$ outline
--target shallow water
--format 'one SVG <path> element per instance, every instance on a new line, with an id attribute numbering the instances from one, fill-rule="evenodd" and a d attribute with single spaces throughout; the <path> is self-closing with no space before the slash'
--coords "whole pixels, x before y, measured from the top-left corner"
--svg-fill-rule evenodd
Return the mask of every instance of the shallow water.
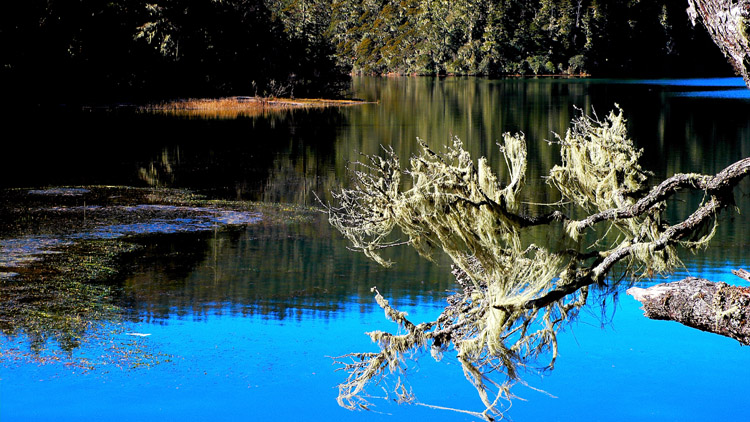
<path id="1" fill-rule="evenodd" d="M 417 322 L 437 316 L 453 284 L 445 260 L 430 265 L 408 249 L 391 251 L 396 267 L 387 270 L 346 249 L 346 243 L 320 218 L 284 224 L 263 224 L 262 218 L 241 230 L 160 236 L 142 241 L 145 248 L 121 284 L 129 317 L 102 329 L 69 354 L 51 349 L 46 352 L 60 361 L 43 364 L 8 351 L 25 347 L 24 335 L 1 340 L 0 420 L 258 420 L 399 420 L 422 417 L 438 420 L 474 420 L 468 415 L 420 406 L 397 406 L 390 400 L 374 400 L 376 412 L 351 412 L 336 406 L 336 385 L 346 377 L 333 366 L 330 356 L 375 349 L 363 332 L 394 329 L 374 302 L 370 287 L 376 285 L 384 296 Z M 296 112 L 254 119 L 200 120 L 126 114 L 37 116 L 38 120 L 66 118 L 62 129 L 82 134 L 68 149 L 37 152 L 25 162 L 2 169 L 4 185 L 33 187 L 84 183 L 151 184 L 193 188 L 212 196 L 310 204 L 313 191 L 321 195 L 345 178 L 345 166 L 361 152 L 376 153 L 380 144 L 391 145 L 403 157 L 415 152 L 417 135 L 439 148 L 452 134 L 460 137 L 474 156 L 485 155 L 501 170 L 495 139 L 504 131 L 523 131 L 529 140 L 531 181 L 540 177 L 558 158 L 556 150 L 542 141 L 563 132 L 579 107 L 603 114 L 617 102 L 625 109 L 631 135 L 644 150 L 643 163 L 660 179 L 677 171 L 714 173 L 750 152 L 750 101 L 727 94 L 697 95 L 702 92 L 733 92 L 739 80 L 491 80 L 468 78 L 355 79 L 356 96 L 381 103 L 352 108 Z M 524 380 L 554 397 L 520 386 L 508 415 L 514 420 L 691 420 L 740 419 L 750 408 L 745 392 L 750 387 L 747 350 L 735 341 L 672 323 L 645 319 L 633 298 L 623 295 L 603 313 L 594 305 L 560 336 L 560 354 L 554 370 L 540 377 L 530 373 Z M 748 266 L 750 191 L 746 182 L 736 197 L 742 213 L 724 216 L 712 248 L 685 259 L 686 268 L 669 279 L 691 275 L 746 286 L 729 271 Z M 418 398 L 426 404 L 480 410 L 481 403 L 450 355 L 438 364 L 426 353 L 412 368 L 408 378 Z M 97 150 L 82 127 L 107 129 L 116 141 Z M 111 359 L 112 350 L 135 351 L 148 358 Z M 672 217 L 683 215 L 696 200 L 677 201 Z M 532 184 L 534 200 L 548 199 L 541 183 Z M 82 358 L 97 364 L 95 369 L 80 368 Z M 135 145 L 121 148 L 130 135 Z"/>

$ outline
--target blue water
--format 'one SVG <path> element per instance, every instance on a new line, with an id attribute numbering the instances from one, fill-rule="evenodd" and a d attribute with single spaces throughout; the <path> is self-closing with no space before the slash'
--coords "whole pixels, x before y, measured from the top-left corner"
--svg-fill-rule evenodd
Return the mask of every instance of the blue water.
<path id="1" fill-rule="evenodd" d="M 673 79 L 633 80 L 623 81 L 621 83 L 635 84 L 640 85 L 651 85 L 669 88 L 669 95 L 677 97 L 706 98 L 721 99 L 750 100 L 750 91 L 745 84 L 744 80 L 738 76 L 733 78 L 707 78 Z"/>
<path id="2" fill-rule="evenodd" d="M 253 245 L 262 246 L 262 228 L 250 226 L 240 240 L 230 241 L 228 233 L 213 240 L 213 248 L 178 288 L 154 293 L 156 299 L 144 296 L 134 306 L 140 316 L 136 322 L 119 322 L 111 334 L 93 338 L 71 354 L 57 353 L 61 361 L 43 364 L 25 359 L 4 359 L 0 372 L 0 417 L 1 421 L 190 420 L 266 421 L 271 420 L 318 420 L 387 421 L 423 418 L 438 421 L 477 420 L 469 415 L 417 405 L 397 405 L 377 386 L 370 387 L 372 411 L 349 411 L 336 405 L 336 385 L 346 379 L 344 372 L 336 372 L 331 357 L 357 351 L 376 351 L 365 331 L 395 329 L 365 290 L 358 296 L 334 296 L 333 290 L 315 297 L 259 302 L 226 290 L 253 283 L 304 285 L 313 273 L 329 279 L 345 279 L 348 273 L 371 274 L 361 284 L 382 286 L 385 296 L 414 322 L 429 321 L 439 314 L 443 304 L 442 293 L 430 290 L 430 264 L 411 265 L 409 269 L 379 270 L 357 255 L 344 265 L 335 264 L 348 254 L 340 241 L 331 242 L 324 230 L 320 239 L 289 229 L 272 238 L 291 260 L 307 261 L 310 271 L 276 271 L 249 257 L 237 264 L 237 253 L 255 254 Z M 624 294 L 603 312 L 594 304 L 558 336 L 560 354 L 554 370 L 540 376 L 532 370 L 523 377 L 532 389 L 518 384 L 513 391 L 519 397 L 506 412 L 514 420 L 600 420 L 703 421 L 737 417 L 750 409 L 745 390 L 749 385 L 748 348 L 731 339 L 702 332 L 675 323 L 645 319 L 636 301 Z M 423 352 L 410 364 L 407 379 L 421 403 L 476 411 L 483 409 L 475 391 L 464 378 L 458 362 L 449 354 L 439 363 Z M 693 267 L 673 278 L 691 275 L 743 285 L 730 271 L 744 263 L 733 261 L 725 267 L 716 262 L 704 269 Z M 218 290 L 182 301 L 178 297 L 203 288 L 209 289 L 214 282 Z M 114 347 L 123 354 L 133 352 L 135 357 L 121 361 L 110 358 Z M 5 339 L 0 350 L 23 343 L 23 338 Z M 227 303 L 216 302 L 214 298 L 223 295 L 233 298 Z M 79 367 L 83 359 L 92 363 L 93 369 Z M 211 270 L 220 272 L 216 282 L 210 279 Z M 158 273 L 145 275 L 160 284 Z M 170 310 L 159 313 L 150 312 L 160 306 Z M 330 263 L 315 257 L 330 254 Z"/>
<path id="3" fill-rule="evenodd" d="M 742 87 L 747 88 L 742 78 L 740 77 L 727 77 L 723 78 L 704 78 L 660 79 L 636 79 L 623 81 L 623 83 L 666 86 L 683 87 L 728 87 L 737 88 Z"/>
<path id="4" fill-rule="evenodd" d="M 724 90 L 706 91 L 698 91 L 686 92 L 678 94 L 678 96 L 689 97 L 718 98 L 731 99 L 750 100 L 750 91 L 746 88 L 742 87 L 742 88 Z"/>
<path id="5" fill-rule="evenodd" d="M 463 414 L 411 405 L 395 405 L 385 400 L 372 399 L 377 412 L 352 412 L 336 406 L 334 386 L 343 380 L 343 373 L 334 372 L 330 356 L 374 348 L 362 332 L 376 328 L 391 328 L 379 311 L 361 313 L 357 306 L 348 306 L 328 319 L 305 317 L 290 322 L 227 314 L 195 320 L 189 315 L 165 324 L 138 324 L 132 329 L 150 334 L 145 341 L 153 349 L 169 350 L 174 360 L 147 369 L 123 370 L 97 370 L 82 374 L 56 365 L 9 367 L 2 368 L 0 419 L 4 421 L 183 420 L 405 420 L 412 417 L 426 417 L 435 421 L 475 420 Z M 635 301 L 625 296 L 609 326 L 602 328 L 598 317 L 587 315 L 560 336 L 560 354 L 555 370 L 543 377 L 527 376 L 527 383 L 550 394 L 555 398 L 520 386 L 514 392 L 527 401 L 515 400 L 508 414 L 515 420 L 609 420 L 696 421 L 736 419 L 750 409 L 746 393 L 750 371 L 747 362 L 747 348 L 740 347 L 736 341 L 686 328 L 670 322 L 649 321 L 642 316 Z M 462 377 L 459 365 L 448 357 L 438 364 L 425 354 L 408 377 L 418 398 L 424 403 L 478 409 L 480 404 L 474 391 Z M 432 313 L 436 304 L 426 303 L 405 309 L 415 316 Z"/>

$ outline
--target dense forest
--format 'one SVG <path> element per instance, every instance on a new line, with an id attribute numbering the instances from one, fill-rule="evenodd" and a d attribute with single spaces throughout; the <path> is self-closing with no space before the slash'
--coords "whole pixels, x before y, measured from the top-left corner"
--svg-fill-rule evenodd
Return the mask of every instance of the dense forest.
<path id="1" fill-rule="evenodd" d="M 381 73 L 386 72 L 429 74 L 475 74 L 492 75 L 515 74 L 605 74 L 609 75 L 680 74 L 704 72 L 702 52 L 713 53 L 714 48 L 705 35 L 688 23 L 685 1 L 542 0 L 536 1 L 499 1 L 465 0 L 455 2 L 439 0 L 388 1 L 383 7 L 366 2 L 355 12 L 343 1 L 334 4 L 330 36 L 335 41 L 339 57 L 356 71 Z M 360 16 L 355 22 L 351 16 Z"/>
<path id="2" fill-rule="evenodd" d="M 292 86 L 290 79 L 297 79 L 301 95 L 306 85 L 320 90 L 328 89 L 327 84 L 335 84 L 347 71 L 337 68 L 331 46 L 324 39 L 299 36 L 286 31 L 277 14 L 272 12 L 262 0 L 167 0 L 157 4 L 128 0 L 101 1 L 97 0 L 31 0 L 10 3 L 1 18 L 0 49 L 2 53 L 2 81 L 6 89 L 25 95 L 69 99 L 124 99 L 143 98 L 143 94 L 156 98 L 179 96 L 224 94 L 251 95 L 255 92 Z M 276 83 L 273 88 L 269 83 L 273 78 Z M 303 83 L 315 79 L 315 84 Z"/>
<path id="3" fill-rule="evenodd" d="M 729 75 L 729 67 L 703 28 L 690 25 L 684 0 L 639 1 L 599 0 L 163 0 L 158 3 L 128 0 L 30 0 L 8 4 L 0 20 L 1 79 L 2 91 L 33 99 L 78 100 L 125 100 L 204 95 L 331 95 L 342 92 L 350 74 L 486 75 L 491 76 L 514 75 L 674 76 Z"/>

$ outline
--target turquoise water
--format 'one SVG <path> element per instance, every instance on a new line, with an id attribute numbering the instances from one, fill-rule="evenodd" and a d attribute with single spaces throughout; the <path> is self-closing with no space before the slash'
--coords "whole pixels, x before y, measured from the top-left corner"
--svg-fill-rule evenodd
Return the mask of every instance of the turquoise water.
<path id="1" fill-rule="evenodd" d="M 57 363 L 4 363 L 0 392 L 2 420 L 208 420 L 403 420 L 414 417 L 428 417 L 432 420 L 475 420 L 468 415 L 418 406 L 396 405 L 386 399 L 373 399 L 374 412 L 352 412 L 336 406 L 336 386 L 345 376 L 335 370 L 330 357 L 357 351 L 375 350 L 364 331 L 394 328 L 366 295 L 346 296 L 332 292 L 313 297 L 300 297 L 280 303 L 269 293 L 258 299 L 250 292 L 230 298 L 226 287 L 210 293 L 189 295 L 206 283 L 205 273 L 217 266 L 226 278 L 242 277 L 228 272 L 239 250 L 258 241 L 258 234 L 249 228 L 231 247 L 220 237 L 213 242 L 220 249 L 201 262 L 179 288 L 153 292 L 161 301 L 141 299 L 134 305 L 142 321 L 126 324 L 127 331 L 144 335 L 132 338 L 122 333 L 107 341 L 124 342 L 138 341 L 142 349 L 159 356 L 148 367 L 124 368 L 100 358 L 96 369 L 88 370 Z M 735 341 L 668 322 L 648 320 L 641 315 L 637 302 L 624 295 L 603 321 L 598 308 L 591 309 L 560 335 L 560 356 L 554 369 L 541 377 L 530 371 L 524 380 L 547 395 L 519 385 L 509 415 L 515 420 L 712 420 L 737 417 L 749 409 L 746 393 L 750 371 L 747 364 L 747 350 Z M 322 263 L 312 264 L 312 270 L 331 278 L 347 279 L 349 273 L 369 273 L 362 285 L 378 284 L 384 294 L 415 321 L 429 320 L 439 313 L 442 302 L 438 289 L 430 290 L 429 267 L 422 265 L 406 273 L 381 270 L 356 257 L 345 267 Z M 466 409 L 481 408 L 473 388 L 464 379 L 457 361 L 449 355 L 438 364 L 426 352 L 410 365 L 409 381 L 418 398 L 424 403 Z M 289 258 L 314 262 L 325 249 L 335 257 L 342 243 L 302 237 L 295 240 L 299 253 Z M 242 283 L 281 283 L 279 274 L 266 266 Z M 85 344 L 69 358 L 89 356 L 93 362 L 106 347 Z M 729 267 L 691 274 L 729 282 Z M 284 276 L 285 283 L 305 285 L 305 271 Z M 164 271 L 149 274 L 150 280 L 159 281 Z M 416 286 L 424 286 L 422 295 L 415 295 Z M 229 302 L 214 301 L 224 293 Z M 385 396 L 376 387 L 371 394 Z"/>
<path id="2" fill-rule="evenodd" d="M 431 320 L 441 311 L 447 291 L 455 289 L 445 259 L 431 265 L 407 249 L 391 251 L 397 266 L 386 270 L 352 252 L 321 216 L 288 224 L 265 224 L 262 216 L 238 230 L 139 238 L 145 250 L 129 267 L 119 287 L 128 316 L 91 329 L 78 348 L 68 352 L 55 349 L 54 341 L 36 359 L 26 353 L 27 340 L 22 333 L 0 340 L 0 421 L 65 420 L 406 420 L 414 417 L 448 421 L 473 419 L 470 415 L 416 405 L 396 405 L 392 398 L 373 398 L 374 412 L 352 412 L 336 406 L 337 385 L 347 377 L 333 365 L 331 357 L 375 348 L 363 332 L 395 329 L 374 302 L 370 287 L 377 286 L 384 296 L 416 322 Z M 72 150 L 19 158 L 18 167 L 4 167 L 3 185 L 33 187 L 86 183 L 142 184 L 158 182 L 171 187 L 187 187 L 218 197 L 311 204 L 311 190 L 321 195 L 346 179 L 346 163 L 387 143 L 404 157 L 416 151 L 416 135 L 438 146 L 452 134 L 462 137 L 473 156 L 485 155 L 500 169 L 495 142 L 503 131 L 523 131 L 529 140 L 531 181 L 544 174 L 559 157 L 543 140 L 564 131 L 579 106 L 603 114 L 616 102 L 625 109 L 631 135 L 644 151 L 643 163 L 661 179 L 677 171 L 714 173 L 750 152 L 750 100 L 692 93 L 740 91 L 736 79 L 641 81 L 426 78 L 384 79 L 355 79 L 356 96 L 381 103 L 352 108 L 290 113 L 282 116 L 231 120 L 159 118 L 126 114 L 67 116 L 62 130 L 81 132 L 80 145 L 70 145 Z M 593 304 L 559 336 L 560 355 L 552 372 L 526 374 L 506 415 L 515 420 L 740 420 L 750 411 L 748 349 L 730 339 L 642 316 L 638 303 L 623 293 L 603 310 Z M 736 195 L 741 214 L 725 214 L 713 246 L 700 254 L 684 256 L 686 267 L 669 279 L 690 275 L 747 286 L 729 270 L 748 267 L 750 184 L 743 184 Z M 473 410 L 483 407 L 452 356 L 437 363 L 426 353 L 410 366 L 408 379 L 418 399 L 425 404 Z M 112 130 L 114 138 L 140 133 L 133 147 L 85 148 L 97 139 L 85 137 L 82 123 Z M 70 158 L 70 171 L 60 171 L 53 155 Z M 676 204 L 675 217 L 695 205 L 692 198 Z M 545 198 L 543 183 L 532 183 L 534 198 Z M 141 226 L 112 228 L 117 233 L 147 229 Z M 377 385 L 368 390 L 375 397 L 386 395 Z M 155 169 L 148 180 L 139 177 L 143 169 Z"/>
<path id="3" fill-rule="evenodd" d="M 638 80 L 622 81 L 622 83 L 640 85 L 652 85 L 657 86 L 661 89 L 667 88 L 669 95 L 679 97 L 725 99 L 750 100 L 750 92 L 745 84 L 743 79 L 739 77 L 732 78 L 706 78 L 684 79 L 668 79 Z"/>
<path id="4" fill-rule="evenodd" d="M 695 87 L 720 87 L 743 88 L 747 88 L 742 78 L 740 77 L 726 77 L 724 78 L 693 78 L 671 79 L 667 78 L 663 79 L 643 79 L 625 80 L 621 83 L 641 84 L 646 85 L 654 85 L 662 87 L 675 87 L 678 89 L 691 89 Z"/>

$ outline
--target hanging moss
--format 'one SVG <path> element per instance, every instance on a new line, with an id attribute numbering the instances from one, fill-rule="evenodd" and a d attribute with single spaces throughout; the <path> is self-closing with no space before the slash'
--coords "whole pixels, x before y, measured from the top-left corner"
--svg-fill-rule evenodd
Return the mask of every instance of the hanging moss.
<path id="1" fill-rule="evenodd" d="M 353 186 L 332 194 L 338 204 L 327 207 L 330 223 L 351 241 L 352 247 L 385 266 L 392 265 L 378 253 L 384 248 L 408 244 L 429 260 L 439 251 L 451 257 L 459 292 L 448 298 L 448 305 L 436 320 L 415 325 L 376 292 L 376 301 L 405 332 L 399 335 L 378 331 L 368 334 L 380 347 L 380 353 L 353 353 L 340 360 L 351 376 L 340 386 L 339 403 L 350 409 L 368 405 L 362 397 L 367 384 L 390 373 L 402 371 L 405 353 L 428 348 L 437 359 L 450 347 L 455 349 L 467 379 L 473 384 L 487 409 L 477 415 L 489 419 L 500 412 L 500 399 L 511 399 L 510 386 L 520 380 L 519 369 L 547 352 L 550 356 L 549 368 L 553 367 L 557 354 L 556 332 L 587 303 L 591 285 L 615 290 L 619 285 L 641 277 L 670 272 L 680 264 L 676 245 L 695 249 L 708 243 L 715 231 L 715 214 L 731 200 L 731 188 L 750 171 L 750 158 L 734 164 L 716 176 L 678 174 L 649 189 L 649 173 L 638 164 L 641 153 L 628 136 L 622 110 L 618 107 L 604 118 L 582 115 L 572 121 L 571 128 L 554 142 L 560 147 L 561 163 L 552 168 L 546 182 L 560 194 L 562 201 L 546 205 L 548 213 L 534 216 L 524 214 L 521 200 L 526 170 L 526 141 L 523 134 L 505 134 L 499 146 L 507 164 L 506 179 L 502 181 L 483 157 L 475 162 L 457 138 L 439 154 L 420 139 L 421 153 L 411 158 L 405 170 L 393 150 L 384 148 L 382 156 L 370 156 L 352 167 Z M 684 187 L 704 196 L 702 205 L 682 222 L 671 226 L 661 219 L 669 198 Z M 547 245 L 529 243 L 528 231 L 539 225 L 562 225 L 569 236 Z M 578 221 L 562 213 L 562 209 L 586 216 Z M 590 244 L 582 241 L 589 228 L 596 234 Z M 607 280 L 616 263 L 623 263 L 620 273 Z"/>

